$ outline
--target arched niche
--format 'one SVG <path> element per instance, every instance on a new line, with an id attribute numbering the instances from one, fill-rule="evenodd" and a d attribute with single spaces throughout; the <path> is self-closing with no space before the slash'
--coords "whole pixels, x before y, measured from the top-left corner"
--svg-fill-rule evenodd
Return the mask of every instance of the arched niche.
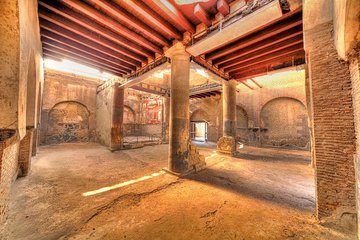
<path id="1" fill-rule="evenodd" d="M 309 140 L 308 117 L 306 108 L 302 102 L 296 99 L 287 97 L 280 97 L 271 100 L 265 104 L 261 110 L 260 115 L 261 125 L 265 130 L 262 135 L 262 143 L 266 145 L 279 146 L 285 146 L 308 147 Z"/>
<path id="2" fill-rule="evenodd" d="M 73 101 L 67 101 L 58 103 L 49 111 L 47 133 L 47 142 L 51 144 L 53 143 L 70 142 L 85 142 L 89 141 L 89 119 L 90 113 L 87 107 L 79 102 Z"/>

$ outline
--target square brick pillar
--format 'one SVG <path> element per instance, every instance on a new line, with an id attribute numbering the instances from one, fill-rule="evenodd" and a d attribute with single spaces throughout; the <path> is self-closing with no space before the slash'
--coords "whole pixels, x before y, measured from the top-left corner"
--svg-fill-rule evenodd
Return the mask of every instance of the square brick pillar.
<path id="1" fill-rule="evenodd" d="M 34 130 L 32 127 L 31 129 L 27 129 L 26 134 L 23 139 L 20 140 L 20 145 L 18 161 L 19 167 L 18 177 L 23 177 L 27 176 L 30 170 L 31 165 L 31 161 L 33 144 L 33 136 Z"/>
<path id="2" fill-rule="evenodd" d="M 113 87 L 112 105 L 111 120 L 112 120 L 111 125 L 111 136 L 110 145 L 109 147 L 111 151 L 119 150 L 123 148 L 123 123 L 124 101 L 124 88 L 120 88 L 117 83 Z"/>
<path id="3" fill-rule="evenodd" d="M 334 44 L 334 27 L 332 19 L 323 22 L 315 25 L 311 17 L 304 17 L 305 31 L 304 29 L 305 48 L 307 56 L 307 62 L 309 70 L 310 94 L 312 105 L 313 134 L 314 152 L 313 157 L 315 169 L 316 197 L 316 215 L 321 222 L 332 224 L 346 230 L 355 231 L 356 225 L 355 169 L 354 167 L 355 139 L 354 116 L 352 97 L 352 87 L 348 62 L 340 61 Z M 305 8 L 304 13 L 306 14 L 309 9 Z"/>

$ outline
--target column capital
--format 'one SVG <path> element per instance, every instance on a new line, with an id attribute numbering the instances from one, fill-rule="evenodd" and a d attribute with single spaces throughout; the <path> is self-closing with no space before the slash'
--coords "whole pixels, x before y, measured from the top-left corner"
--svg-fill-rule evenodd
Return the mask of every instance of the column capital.
<path id="1" fill-rule="evenodd" d="M 177 42 L 171 47 L 167 50 L 166 49 L 165 55 L 170 58 L 173 59 L 188 59 L 190 56 L 190 54 L 186 52 L 186 48 L 184 44 L 180 42 Z"/>

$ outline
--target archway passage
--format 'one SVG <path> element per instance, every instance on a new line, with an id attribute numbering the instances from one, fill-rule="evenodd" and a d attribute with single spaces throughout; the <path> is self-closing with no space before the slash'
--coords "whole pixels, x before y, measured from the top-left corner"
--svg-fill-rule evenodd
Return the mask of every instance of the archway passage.
<path id="1" fill-rule="evenodd" d="M 53 107 L 49 113 L 48 127 L 47 132 L 47 142 L 51 144 L 55 143 L 68 142 L 85 142 L 89 140 L 89 116 L 90 114 L 87 108 L 83 104 L 76 102 L 69 101 L 71 102 L 62 102 L 57 104 Z"/>
<path id="2" fill-rule="evenodd" d="M 272 100 L 265 104 L 262 109 L 260 114 L 261 124 L 265 128 L 264 132 L 261 136 L 261 143 L 264 145 L 276 146 L 287 147 L 285 146 L 295 147 L 308 148 L 309 142 L 308 115 L 305 106 L 298 100 L 292 98 L 283 97 Z"/>

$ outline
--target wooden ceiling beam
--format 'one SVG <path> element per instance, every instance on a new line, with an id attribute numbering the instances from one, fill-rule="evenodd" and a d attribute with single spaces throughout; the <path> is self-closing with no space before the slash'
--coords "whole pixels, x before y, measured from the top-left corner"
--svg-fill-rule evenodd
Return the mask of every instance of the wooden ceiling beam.
<path id="1" fill-rule="evenodd" d="M 227 68 L 223 69 L 227 72 L 232 76 L 234 72 L 243 68 L 244 68 L 255 65 L 265 62 L 267 62 L 280 57 L 290 55 L 288 54 L 296 53 L 300 51 L 304 51 L 303 49 L 303 45 L 302 43 L 291 46 L 285 49 L 280 50 L 264 56 L 249 60 L 250 61 L 245 61 L 234 66 Z"/>
<path id="2" fill-rule="evenodd" d="M 44 52 L 44 55 L 52 57 L 59 59 L 66 59 L 71 60 L 80 64 L 94 68 L 100 71 L 105 71 L 114 75 L 122 77 L 123 75 L 122 73 L 115 71 L 110 70 L 100 66 L 96 64 L 94 64 L 83 59 L 76 58 L 71 56 L 61 54 L 51 51 L 44 49 L 43 54 Z"/>
<path id="3" fill-rule="evenodd" d="M 174 27 L 166 21 L 162 19 L 160 15 L 154 11 L 149 7 L 141 0 L 114 0 L 116 3 L 126 9 L 138 14 L 138 15 L 143 17 L 146 24 L 154 28 L 160 28 L 162 33 L 163 32 L 169 36 L 170 36 L 178 40 L 182 40 L 182 33 L 180 32 Z"/>
<path id="4" fill-rule="evenodd" d="M 224 17 L 228 15 L 230 12 L 230 7 L 226 0 L 218 0 L 217 3 L 217 9 Z"/>
<path id="5" fill-rule="evenodd" d="M 207 12 L 202 8 L 200 4 L 197 4 L 194 8 L 194 14 L 198 20 L 199 20 L 207 26 L 209 26 L 213 23 L 212 22 Z"/>
<path id="6" fill-rule="evenodd" d="M 216 50 L 206 54 L 205 57 L 207 61 L 211 60 L 230 54 L 235 51 L 245 47 L 249 46 L 258 42 L 276 35 L 280 33 L 288 30 L 297 26 L 302 25 L 302 13 L 301 9 L 294 11 L 284 15 L 281 19 L 281 21 L 272 25 L 242 38 Z"/>
<path id="7" fill-rule="evenodd" d="M 159 47 L 142 36 L 131 30 L 127 28 L 121 24 L 110 18 L 104 14 L 90 6 L 79 0 L 59 0 L 64 4 L 87 16 L 91 18 L 99 23 L 106 25 L 107 27 L 111 29 L 115 32 L 131 41 L 135 42 L 140 45 L 152 51 L 161 54 L 163 53 L 163 49 Z"/>
<path id="8" fill-rule="evenodd" d="M 125 74 L 127 74 L 131 72 L 132 71 L 128 69 L 123 67 L 123 66 L 113 62 L 105 58 L 106 59 L 97 56 L 77 49 L 70 46 L 68 46 L 44 37 L 42 37 L 42 43 L 45 45 L 71 53 L 72 53 L 77 56 L 96 61 L 96 62 L 103 63 L 116 69 L 117 69 Z"/>
<path id="9" fill-rule="evenodd" d="M 129 64 L 126 62 L 119 59 L 90 48 L 84 45 L 78 44 L 78 43 L 65 38 L 60 36 L 56 34 L 43 29 L 42 28 L 41 33 L 42 39 L 49 40 L 71 47 L 79 51 L 93 55 L 93 56 L 101 58 L 106 61 L 110 61 L 117 64 L 122 66 L 127 69 L 131 71 L 135 71 L 137 66 Z"/>
<path id="10" fill-rule="evenodd" d="M 119 21 L 119 22 L 131 27 L 139 31 L 149 38 L 152 41 L 168 47 L 171 45 L 171 42 L 148 26 L 141 21 L 136 18 L 128 13 L 123 9 L 111 1 L 95 0 L 87 0 L 95 6 L 97 6 L 101 8 L 106 14 Z"/>
<path id="11" fill-rule="evenodd" d="M 88 62 L 98 66 L 104 69 L 107 69 L 115 72 L 119 72 L 121 74 L 127 74 L 127 72 L 120 69 L 113 65 L 100 61 L 97 59 L 90 57 L 89 59 L 87 56 L 80 54 L 75 53 L 77 52 L 72 52 L 68 50 L 65 50 L 57 46 L 53 46 L 49 44 L 44 42 L 43 45 L 43 49 L 49 51 L 66 56 L 72 57 L 72 58 Z"/>
<path id="12" fill-rule="evenodd" d="M 219 65 L 245 55 L 253 52 L 267 47 L 273 45 L 277 43 L 297 36 L 302 35 L 303 31 L 302 25 L 299 25 L 287 31 L 282 32 L 277 35 L 258 42 L 249 46 L 242 48 L 222 57 L 215 59 L 212 60 L 212 64 L 216 66 L 220 66 Z"/>
<path id="13" fill-rule="evenodd" d="M 54 1 L 43 3 L 45 2 L 39 1 L 39 15 L 48 18 L 46 19 L 52 18 L 48 21 L 57 21 L 57 24 L 65 25 L 67 30 L 74 31 L 83 36 L 93 37 L 94 33 L 98 33 L 97 39 L 101 39 L 108 43 L 114 44 L 116 43 L 120 52 L 121 53 L 131 58 L 135 59 L 144 63 L 147 63 L 147 57 L 154 58 L 155 56 L 152 52 L 129 41 L 125 38 L 100 25 L 78 13 L 63 5 L 59 3 Z"/>
<path id="14" fill-rule="evenodd" d="M 168 18 L 170 19 L 174 22 L 178 23 L 184 30 L 189 32 L 193 34 L 195 33 L 195 27 L 187 19 L 170 1 L 166 0 L 152 0 L 152 2 L 158 6 L 164 13 L 167 16 L 164 18 Z"/>
<path id="15" fill-rule="evenodd" d="M 295 60 L 300 59 L 305 57 L 305 53 L 304 50 L 300 50 L 299 52 L 280 57 L 276 59 L 272 59 L 262 63 L 256 66 L 244 68 L 240 70 L 232 75 L 234 79 L 238 79 L 243 78 L 249 76 L 251 76 L 247 78 L 253 78 L 252 74 L 256 75 L 256 74 L 265 72 L 270 71 L 272 70 L 272 66 Z"/>
<path id="16" fill-rule="evenodd" d="M 95 43 L 85 38 L 84 38 L 64 29 L 60 30 L 57 30 L 51 27 L 46 27 L 44 21 L 40 21 L 41 29 L 41 35 L 46 37 L 72 46 L 82 50 L 87 51 L 90 49 L 98 53 L 104 54 L 105 57 L 109 58 L 113 57 L 114 58 L 120 59 L 129 65 L 131 69 L 138 67 L 141 67 L 141 62 L 134 60 L 101 45 Z"/>
<path id="17" fill-rule="evenodd" d="M 225 71 L 227 71 L 226 69 L 228 69 L 233 66 L 240 66 L 243 62 L 262 57 L 270 54 L 276 52 L 278 52 L 283 49 L 287 49 L 290 47 L 303 43 L 303 37 L 304 36 L 301 35 L 294 37 L 267 47 L 251 53 L 246 55 L 243 55 L 228 62 L 218 65 L 219 70 L 220 69 L 225 69 Z"/>

